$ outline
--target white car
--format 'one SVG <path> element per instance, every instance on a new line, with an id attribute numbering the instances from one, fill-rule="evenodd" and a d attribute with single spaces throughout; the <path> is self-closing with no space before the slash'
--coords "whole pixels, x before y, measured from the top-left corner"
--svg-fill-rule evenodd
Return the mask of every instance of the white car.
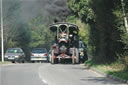
<path id="1" fill-rule="evenodd" d="M 48 62 L 48 58 L 47 51 L 45 48 L 36 48 L 32 50 L 31 55 L 31 59 L 30 57 L 31 62 L 40 61 L 42 61 L 40 62 L 44 61 Z"/>

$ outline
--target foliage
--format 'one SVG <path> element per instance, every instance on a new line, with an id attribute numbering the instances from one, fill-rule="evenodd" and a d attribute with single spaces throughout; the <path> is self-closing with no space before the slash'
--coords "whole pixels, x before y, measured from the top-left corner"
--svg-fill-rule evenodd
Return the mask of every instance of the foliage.
<path id="1" fill-rule="evenodd" d="M 128 71 L 128 34 L 126 32 L 122 37 L 122 41 L 125 45 L 124 49 L 124 53 L 120 55 L 119 56 L 119 61 L 121 61 L 121 63 L 125 65 L 125 69 L 124 70 Z"/>
<path id="2" fill-rule="evenodd" d="M 7 1 L 3 1 L 4 24 L 4 42 L 5 52 L 8 48 L 12 48 L 19 47 L 23 49 L 27 57 L 25 58 L 29 59 L 29 55 L 32 48 L 40 47 L 44 47 L 49 49 L 50 47 L 50 43 L 52 39 L 52 36 L 49 31 L 47 27 L 48 27 L 48 24 L 52 22 L 53 18 L 51 16 L 47 15 L 47 18 L 45 13 L 44 12 L 45 16 L 41 12 L 36 15 L 30 19 L 23 19 L 27 17 L 25 17 L 24 13 L 22 13 L 23 9 L 22 10 L 22 6 L 24 6 L 20 1 L 16 0 L 5 0 Z"/>
<path id="3" fill-rule="evenodd" d="M 3 10 L 4 24 L 4 43 L 5 51 L 9 48 L 14 48 L 18 47 L 23 49 L 26 55 L 27 54 L 29 53 L 28 45 L 30 41 L 31 34 L 26 23 L 24 23 L 24 21 L 21 16 L 22 16 L 20 12 L 21 12 L 21 3 L 19 1 L 15 0 L 12 0 L 8 1 L 4 1 L 3 4 L 3 8 L 4 12 Z"/>
<path id="4" fill-rule="evenodd" d="M 38 16 L 30 21 L 28 27 L 29 25 L 29 27 L 31 31 L 31 40 L 30 45 L 29 43 L 30 48 L 35 48 L 39 47 L 40 48 L 44 47 L 48 49 L 50 48 L 50 45 L 53 38 L 51 34 L 49 33 L 50 29 L 49 31 L 48 27 L 46 23 L 45 24 L 41 24 L 46 20 L 42 20 L 46 18 L 45 16 L 44 18 L 41 14 L 40 16 Z"/>
<path id="5" fill-rule="evenodd" d="M 88 22 L 94 18 L 94 14 L 92 9 L 91 8 L 89 4 L 90 2 L 90 0 L 68 0 L 68 4 L 72 13 L 74 14 L 84 22 Z"/>
<path id="6" fill-rule="evenodd" d="M 85 28 L 87 28 L 89 29 L 88 34 L 89 36 L 88 41 L 88 45 L 91 50 L 92 55 L 94 56 L 93 59 L 98 62 L 107 63 L 105 62 L 110 63 L 114 61 L 119 58 L 118 57 L 117 54 L 122 54 L 124 51 L 124 43 L 119 41 L 122 41 L 122 36 L 124 33 L 123 29 L 124 29 L 123 15 L 122 14 L 121 4 L 120 0 L 115 1 L 113 0 L 79 0 L 73 1 L 75 0 L 69 0 L 68 3 L 68 5 L 71 10 L 71 16 L 74 15 L 78 18 L 81 19 L 82 22 L 89 25 L 89 26 Z"/>
<path id="7" fill-rule="evenodd" d="M 126 52 L 128 52 L 128 34 L 126 32 L 122 37 L 122 41 L 125 45 L 124 49 L 125 49 Z M 127 55 L 128 55 L 128 54 L 127 53 Z"/>
<path id="8" fill-rule="evenodd" d="M 7 10 L 3 16 L 4 18 L 4 37 L 5 51 L 8 47 L 9 48 L 16 46 L 17 42 L 18 41 L 15 41 L 16 36 L 19 36 L 17 35 L 21 33 L 18 33 L 19 27 L 21 26 L 18 26 L 22 23 L 22 19 L 20 17 L 20 3 L 19 2 L 15 0 L 16 1 L 10 1 L 10 4 L 12 4 L 7 7 L 3 7 L 4 10 Z M 2 4 L 7 5 L 5 3 Z"/>
<path id="9" fill-rule="evenodd" d="M 88 32 L 89 28 L 88 30 L 89 27 L 88 24 L 83 24 L 85 23 L 81 22 L 82 21 L 74 16 L 69 16 L 67 19 L 68 22 L 76 24 L 79 28 L 79 39 L 83 41 L 84 41 L 85 44 L 88 44 L 88 36 L 89 36 Z"/>

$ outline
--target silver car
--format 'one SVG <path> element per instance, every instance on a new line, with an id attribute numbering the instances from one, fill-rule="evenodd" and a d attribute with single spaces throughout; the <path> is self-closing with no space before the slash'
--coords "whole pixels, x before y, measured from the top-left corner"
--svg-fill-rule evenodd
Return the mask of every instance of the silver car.
<path id="1" fill-rule="evenodd" d="M 47 61 L 48 63 L 48 59 L 47 50 L 44 48 L 36 48 L 32 50 L 31 55 L 31 60 L 30 58 L 31 62 L 39 61 L 43 62 L 41 61 Z"/>
<path id="2" fill-rule="evenodd" d="M 24 61 L 25 55 L 22 49 L 20 48 L 10 48 L 6 51 L 5 55 L 4 59 L 5 57 L 5 61 L 12 61 L 12 63 L 19 62 L 20 64 L 20 62 L 24 63 Z"/>

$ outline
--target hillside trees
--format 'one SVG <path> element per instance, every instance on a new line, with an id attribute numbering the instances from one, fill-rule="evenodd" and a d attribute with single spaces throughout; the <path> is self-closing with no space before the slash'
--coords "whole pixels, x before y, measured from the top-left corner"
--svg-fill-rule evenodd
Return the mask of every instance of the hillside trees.
<path id="1" fill-rule="evenodd" d="M 28 50 L 27 48 L 30 41 L 30 33 L 28 28 L 26 24 L 25 22 L 24 24 L 24 21 L 21 16 L 21 12 L 20 14 L 21 10 L 20 7 L 21 3 L 19 1 L 15 0 L 8 0 L 10 1 L 4 0 L 3 3 L 3 14 L 4 20 L 3 18 L 4 22 L 4 43 L 5 51 L 9 48 L 14 48 L 19 47 L 23 49 L 26 54 Z"/>
<path id="2" fill-rule="evenodd" d="M 27 13 L 23 13 L 24 11 L 23 6 L 25 6 L 24 3 L 19 0 L 4 0 L 3 2 L 4 24 L 4 43 L 5 51 L 9 48 L 19 47 L 23 49 L 27 55 L 30 54 L 30 49 L 37 47 L 44 47 L 48 48 L 51 46 L 49 46 L 52 39 L 52 37 L 48 29 L 48 24 L 53 22 L 53 19 L 46 11 L 45 9 L 42 13 L 42 11 L 38 13 L 38 12 L 34 14 L 30 15 L 30 18 L 26 17 Z"/>
<path id="3" fill-rule="evenodd" d="M 20 3 L 16 1 L 14 2 L 12 1 L 8 2 L 4 1 L 6 2 L 3 2 L 3 10 L 7 10 L 5 11 L 3 11 L 4 23 L 4 37 L 5 51 L 8 47 L 12 47 L 15 46 L 17 42 L 14 40 L 12 39 L 15 39 L 15 36 L 18 36 L 16 35 L 20 33 L 17 33 L 18 29 L 18 24 L 21 23 L 19 20 L 17 20 L 20 16 L 19 12 L 20 10 Z M 7 7 L 5 6 L 9 3 L 10 3 L 12 4 Z"/>
<path id="4" fill-rule="evenodd" d="M 24 21 L 21 16 L 22 16 L 20 12 L 21 12 L 20 6 L 21 4 L 20 2 L 16 0 L 12 0 L 8 1 L 5 0 L 3 3 L 3 8 L 4 12 L 3 10 L 4 16 L 4 38 L 5 50 L 8 48 L 17 47 L 21 47 L 22 49 L 23 45 L 22 45 L 24 42 L 24 45 L 28 44 L 28 39 L 29 41 L 28 35 L 29 37 L 29 32 L 27 26 L 24 22 Z"/>

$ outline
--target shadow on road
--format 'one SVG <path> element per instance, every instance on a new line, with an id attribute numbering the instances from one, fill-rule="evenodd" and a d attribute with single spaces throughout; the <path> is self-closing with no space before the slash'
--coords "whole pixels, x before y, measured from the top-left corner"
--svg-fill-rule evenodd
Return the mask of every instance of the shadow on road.
<path id="1" fill-rule="evenodd" d="M 115 84 L 116 85 L 121 84 L 123 83 L 112 81 L 114 80 L 109 79 L 105 77 L 87 77 L 79 80 L 84 81 L 90 82 L 99 83 L 97 82 L 104 84 Z"/>

